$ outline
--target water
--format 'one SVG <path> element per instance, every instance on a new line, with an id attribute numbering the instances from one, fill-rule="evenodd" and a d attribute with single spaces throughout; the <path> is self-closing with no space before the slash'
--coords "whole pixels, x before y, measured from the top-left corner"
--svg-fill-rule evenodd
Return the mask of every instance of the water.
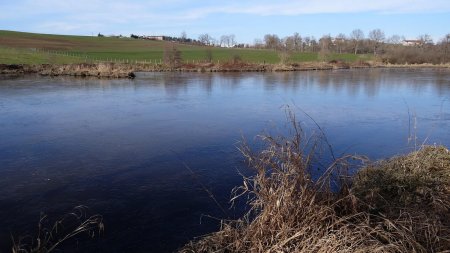
<path id="1" fill-rule="evenodd" d="M 103 215 L 106 228 L 102 236 L 93 240 L 73 240 L 66 243 L 65 251 L 82 252 L 171 252 L 192 238 L 217 229 L 217 220 L 204 216 L 223 217 L 237 217 L 239 210 L 227 209 L 225 215 L 202 188 L 201 183 L 212 191 L 219 202 L 227 208 L 231 189 L 242 182 L 237 170 L 247 173 L 241 156 L 236 148 L 243 135 L 252 142 L 254 136 L 263 132 L 286 133 L 285 105 L 292 107 L 306 131 L 318 131 L 313 122 L 301 111 L 306 112 L 321 126 L 336 153 L 359 153 L 377 159 L 408 152 L 417 143 L 450 145 L 450 70 L 395 70 L 373 69 L 288 73 L 140 73 L 135 80 L 105 80 L 59 77 L 55 78 L 34 76 L 14 77 L 0 77 L 0 208 L 0 252 L 9 252 L 11 234 L 16 235 L 34 234 L 41 212 L 56 218 L 78 205 L 88 205 L 92 214 L 99 213 Z M 417 141 L 408 141 L 408 136 L 417 136 Z M 195 172 L 195 176 L 186 168 L 185 163 Z"/>

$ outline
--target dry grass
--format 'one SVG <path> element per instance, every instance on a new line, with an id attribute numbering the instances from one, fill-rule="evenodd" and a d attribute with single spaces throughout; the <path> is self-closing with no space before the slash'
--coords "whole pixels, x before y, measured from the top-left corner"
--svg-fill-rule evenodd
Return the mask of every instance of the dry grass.
<path id="1" fill-rule="evenodd" d="M 46 225 L 48 222 L 47 216 L 42 216 L 38 224 L 38 229 L 36 237 L 30 236 L 17 238 L 13 238 L 13 242 L 12 253 L 48 253 L 53 251 L 64 242 L 79 235 L 84 233 L 93 238 L 104 230 L 103 220 L 102 216 L 98 215 L 87 216 L 87 208 L 83 206 L 79 206 L 74 208 L 73 212 L 70 212 L 50 226 Z"/>
<path id="2" fill-rule="evenodd" d="M 450 249 L 450 151 L 441 146 L 425 146 L 420 150 L 405 156 L 397 157 L 377 163 L 364 169 L 355 176 L 352 192 L 370 213 L 382 215 L 405 227 L 417 243 L 427 252 L 438 252 Z"/>
<path id="3" fill-rule="evenodd" d="M 220 231 L 210 234 L 191 242 L 182 248 L 179 252 L 444 252 L 450 250 L 449 241 L 450 237 L 448 216 L 449 204 L 450 152 L 442 147 L 425 147 L 416 153 L 368 166 L 351 178 L 345 172 L 355 165 L 355 161 L 364 161 L 363 157 L 348 156 L 335 160 L 318 179 L 313 177 L 313 168 L 317 168 L 314 161 L 321 148 L 318 138 L 307 138 L 295 122 L 293 139 L 278 137 L 262 136 L 265 146 L 264 150 L 255 154 L 245 144 L 242 149 L 250 167 L 256 171 L 254 176 L 244 178 L 243 185 L 234 191 L 234 198 L 245 196 L 251 209 L 242 219 L 234 221 L 224 221 Z M 339 191 L 333 190 L 332 184 L 339 184 Z"/>

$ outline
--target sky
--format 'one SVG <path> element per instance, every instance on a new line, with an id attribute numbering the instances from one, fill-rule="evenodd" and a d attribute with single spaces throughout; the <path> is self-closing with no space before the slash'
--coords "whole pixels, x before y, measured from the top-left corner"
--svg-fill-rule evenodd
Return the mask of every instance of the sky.
<path id="1" fill-rule="evenodd" d="M 255 39 L 262 39 L 265 34 L 276 34 L 281 38 L 297 32 L 303 36 L 312 36 L 319 38 L 325 35 L 335 36 L 340 33 L 348 35 L 355 29 L 361 29 L 367 35 L 372 29 L 381 29 L 388 37 L 395 34 L 405 36 L 406 39 L 414 39 L 423 34 L 431 35 L 435 42 L 450 32 L 450 0 L 283 0 L 232 0 L 226 1 L 204 0 L 146 0 L 108 0 L 0 0 L 0 30 L 9 30 L 41 33 L 83 35 L 96 35 L 100 33 L 107 35 L 157 35 L 180 36 L 183 31 L 191 38 L 197 39 L 200 34 L 207 33 L 218 40 L 221 35 L 234 34 L 238 43 L 253 43 Z"/>

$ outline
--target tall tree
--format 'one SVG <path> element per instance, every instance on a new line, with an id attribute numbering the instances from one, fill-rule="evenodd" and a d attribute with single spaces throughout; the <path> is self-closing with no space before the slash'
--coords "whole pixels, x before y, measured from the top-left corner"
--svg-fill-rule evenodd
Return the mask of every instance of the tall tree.
<path id="1" fill-rule="evenodd" d="M 334 42 L 337 48 L 337 53 L 341 54 L 345 45 L 346 39 L 346 38 L 345 34 L 341 33 L 339 34 L 335 37 Z"/>
<path id="2" fill-rule="evenodd" d="M 228 34 L 229 40 L 229 47 L 232 47 L 236 45 L 236 36 L 234 34 L 230 34 L 229 36 Z"/>
<path id="3" fill-rule="evenodd" d="M 201 43 L 205 45 L 211 45 L 213 42 L 213 38 L 207 33 L 203 34 L 200 34 L 198 38 L 200 42 Z"/>
<path id="4" fill-rule="evenodd" d="M 371 31 L 370 30 L 369 37 L 370 41 L 373 46 L 373 51 L 374 55 L 376 55 L 378 50 L 384 41 L 385 40 L 385 36 L 384 32 L 379 29 L 375 29 Z"/>
<path id="5" fill-rule="evenodd" d="M 362 30 L 360 29 L 356 29 L 351 32 L 350 37 L 353 43 L 354 53 L 355 54 L 359 53 L 358 52 L 359 47 L 364 38 L 364 34 Z"/>
<path id="6" fill-rule="evenodd" d="M 283 39 L 283 45 L 286 50 L 290 51 L 294 51 L 295 49 L 295 40 L 293 36 L 288 36 Z"/>
<path id="7" fill-rule="evenodd" d="M 230 39 L 228 35 L 222 35 L 220 38 L 220 46 L 229 46 L 230 42 Z"/>
<path id="8" fill-rule="evenodd" d="M 180 51 L 174 46 L 169 46 L 167 43 L 164 48 L 163 56 L 164 60 L 164 63 L 173 68 L 179 67 L 182 63 L 182 58 L 181 51 Z"/>
<path id="9" fill-rule="evenodd" d="M 391 44 L 401 44 L 403 40 L 404 40 L 406 39 L 402 36 L 395 34 L 393 35 L 387 39 L 387 42 Z"/>
<path id="10" fill-rule="evenodd" d="M 295 32 L 292 36 L 294 44 L 294 49 L 297 51 L 301 51 L 302 47 L 302 37 L 298 34 L 300 33 Z"/>
<path id="11" fill-rule="evenodd" d="M 275 49 L 276 49 L 280 46 L 281 42 L 281 41 L 277 35 L 273 34 L 267 34 L 264 36 L 264 40 L 266 48 Z"/>
<path id="12" fill-rule="evenodd" d="M 180 36 L 182 42 L 186 42 L 187 40 L 187 35 L 185 31 L 183 31 Z"/>

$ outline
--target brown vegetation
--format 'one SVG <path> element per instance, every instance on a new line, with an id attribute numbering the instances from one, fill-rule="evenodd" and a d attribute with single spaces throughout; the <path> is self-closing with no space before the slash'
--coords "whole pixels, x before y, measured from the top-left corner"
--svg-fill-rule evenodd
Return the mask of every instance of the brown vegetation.
<path id="1" fill-rule="evenodd" d="M 35 236 L 24 236 L 26 237 L 13 238 L 13 242 L 12 253 L 49 253 L 60 247 L 62 243 L 81 234 L 86 234 L 92 238 L 103 232 L 104 228 L 103 219 L 101 215 L 97 215 L 87 216 L 87 208 L 84 206 L 76 206 L 74 210 L 58 220 L 52 225 L 48 225 L 48 220 L 46 215 L 42 216 L 38 224 L 38 229 Z"/>
<path id="2" fill-rule="evenodd" d="M 261 72 L 294 71 L 323 70 L 363 68 L 375 68 L 379 67 L 400 68 L 409 68 L 414 67 L 421 68 L 425 67 L 442 68 L 450 68 L 449 64 L 440 64 L 438 65 L 425 63 L 423 64 L 395 64 L 363 61 L 349 62 L 338 60 L 334 60 L 327 62 L 307 62 L 297 63 L 263 64 L 250 63 L 242 61 L 237 55 L 232 60 L 219 63 L 206 62 L 204 63 L 180 63 L 177 56 L 179 51 L 173 50 L 168 53 L 167 59 L 167 63 L 163 64 L 135 63 L 137 64 L 111 63 L 91 63 L 69 64 L 45 64 L 39 65 L 17 64 L 0 64 L 0 74 L 9 74 L 13 75 L 22 74 L 38 74 L 46 76 L 68 76 L 110 78 L 135 78 L 135 72 L 166 72 L 170 71 L 187 72 Z"/>
<path id="3" fill-rule="evenodd" d="M 250 211 L 241 219 L 234 221 L 223 221 L 221 230 L 191 242 L 180 250 L 180 252 L 442 252 L 450 249 L 450 151 L 443 147 L 429 146 L 410 154 L 367 166 L 352 177 L 345 173 L 355 165 L 355 161 L 366 161 L 363 157 L 349 156 L 334 160 L 318 179 L 314 179 L 315 159 L 320 146 L 317 141 L 310 138 L 306 139 L 298 125 L 294 123 L 294 135 L 292 139 L 262 136 L 266 148 L 255 154 L 246 146 L 242 149 L 250 167 L 256 171 L 254 176 L 244 178 L 243 185 L 234 191 L 236 197 L 245 196 L 249 198 Z M 338 184 L 339 190 L 333 189 L 332 184 Z"/>

